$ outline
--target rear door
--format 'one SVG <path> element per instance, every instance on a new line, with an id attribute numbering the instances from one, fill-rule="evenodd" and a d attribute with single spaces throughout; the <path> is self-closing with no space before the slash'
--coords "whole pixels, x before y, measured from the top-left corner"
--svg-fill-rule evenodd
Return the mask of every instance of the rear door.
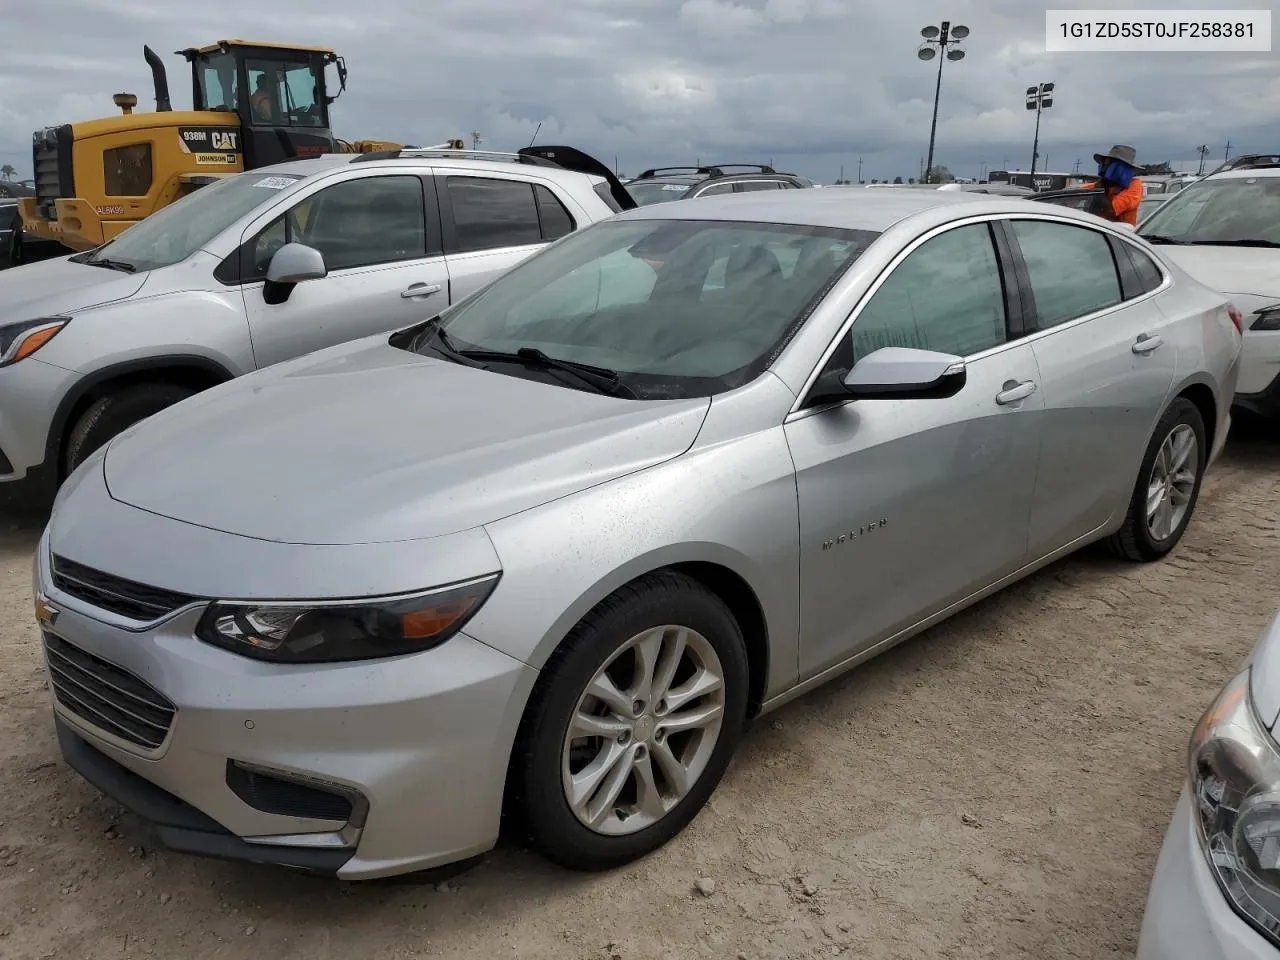
<path id="1" fill-rule="evenodd" d="M 578 229 L 579 221 L 587 221 L 587 214 L 553 181 L 469 170 L 465 172 L 437 171 L 436 178 L 450 288 L 450 303 L 464 299 L 548 243 Z"/>
<path id="2" fill-rule="evenodd" d="M 1104 231 L 1073 221 L 1016 217 L 1004 223 L 1022 281 L 1030 344 L 1039 368 L 1044 405 L 1041 451 L 1030 524 L 1030 553 L 1036 558 L 1096 531 L 1126 507 L 1151 433 L 1166 403 L 1177 367 L 1176 347 L 1168 331 L 1171 321 L 1156 304 L 1155 292 L 1166 281 L 1157 264 L 1135 247 L 1148 279 L 1141 281 L 1125 248 L 1132 246 Z"/>
<path id="3" fill-rule="evenodd" d="M 245 307 L 257 366 L 262 367 L 338 343 L 406 326 L 439 312 L 447 303 L 448 272 L 442 252 L 431 177 L 407 171 L 359 176 L 329 184 L 300 200 L 264 226 L 249 226 L 242 248 L 241 272 Z M 264 296 L 264 282 L 272 254 L 287 242 L 304 243 L 322 252 L 328 271 L 326 278 L 298 283 L 283 303 L 269 303 Z"/>

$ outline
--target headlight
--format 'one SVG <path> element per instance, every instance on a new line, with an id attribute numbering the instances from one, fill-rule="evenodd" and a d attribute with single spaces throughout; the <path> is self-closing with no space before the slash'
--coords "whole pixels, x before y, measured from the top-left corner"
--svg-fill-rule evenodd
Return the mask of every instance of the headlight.
<path id="1" fill-rule="evenodd" d="M 1255 712 L 1249 692 L 1250 675 L 1247 670 L 1233 678 L 1199 722 L 1192 737 L 1189 754 L 1193 812 L 1201 845 L 1211 870 L 1226 897 L 1239 914 L 1273 942 L 1280 946 L 1280 750 Z"/>
<path id="2" fill-rule="evenodd" d="M 312 663 L 374 659 L 424 651 L 440 645 L 458 632 L 489 596 L 500 578 L 496 575 L 411 596 L 379 599 L 326 602 L 214 602 L 197 624 L 196 635 L 201 640 L 248 657 L 275 662 Z"/>
<path id="3" fill-rule="evenodd" d="M 15 363 L 35 352 L 55 336 L 70 320 L 66 317 L 47 317 L 0 325 L 0 367 Z"/>

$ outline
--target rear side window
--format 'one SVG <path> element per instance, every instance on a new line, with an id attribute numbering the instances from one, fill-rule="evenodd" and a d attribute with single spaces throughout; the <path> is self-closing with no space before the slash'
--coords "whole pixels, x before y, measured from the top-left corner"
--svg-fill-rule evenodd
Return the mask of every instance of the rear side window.
<path id="1" fill-rule="evenodd" d="M 576 228 L 572 217 L 552 191 L 543 185 L 533 185 L 541 229 L 542 240 L 551 241 L 557 239 L 571 232 Z"/>
<path id="2" fill-rule="evenodd" d="M 751 192 L 763 190 L 775 190 L 780 188 L 780 184 L 776 181 L 760 180 L 756 181 L 744 181 L 735 185 L 738 192 Z"/>
<path id="3" fill-rule="evenodd" d="M 1119 276 L 1106 235 L 1086 227 L 1037 220 L 1013 220 L 1012 227 L 1027 267 L 1037 315 L 1037 329 L 1046 329 L 1120 303 L 1122 299 Z"/>
<path id="4" fill-rule="evenodd" d="M 493 178 L 448 176 L 446 180 L 446 191 L 453 217 L 456 252 L 466 252 L 541 243 L 542 235 L 538 206 L 531 183 Z"/>
<path id="5" fill-rule="evenodd" d="M 1132 244 L 1121 242 L 1122 249 L 1127 253 L 1129 259 L 1133 266 L 1138 284 L 1138 289 L 1135 295 L 1141 295 L 1156 289 L 1163 283 L 1163 273 L 1150 256 Z"/>

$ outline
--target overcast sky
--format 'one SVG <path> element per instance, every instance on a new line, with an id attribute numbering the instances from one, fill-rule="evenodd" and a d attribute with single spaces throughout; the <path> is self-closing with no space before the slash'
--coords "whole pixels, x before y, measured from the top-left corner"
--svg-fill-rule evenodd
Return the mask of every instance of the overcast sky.
<path id="1" fill-rule="evenodd" d="M 645 166 L 694 162 L 768 162 L 828 183 L 841 173 L 855 178 L 861 156 L 863 179 L 917 176 L 928 142 L 936 64 L 918 61 L 919 29 L 946 17 L 971 29 L 965 61 L 945 64 L 935 160 L 962 176 L 978 176 L 979 167 L 1028 169 L 1035 115 L 1024 110 L 1024 88 L 1044 80 L 1057 83 L 1057 102 L 1043 117 L 1040 167 L 1065 171 L 1116 141 L 1136 145 L 1140 159 L 1196 166 L 1195 145 L 1207 142 L 1217 163 L 1229 139 L 1232 153 L 1280 150 L 1280 61 L 1275 54 L 1046 54 L 1043 5 L 1017 0 L 870 3 L 865 0 L 490 0 L 307 0 L 286 4 L 247 0 L 16 0 L 23 8 L 21 23 L 10 17 L 0 39 L 0 160 L 30 177 L 30 133 L 40 126 L 110 115 L 112 93 L 129 91 L 148 109 L 155 103 L 141 45 L 148 43 L 166 58 L 175 108 L 190 107 L 189 72 L 177 49 L 229 37 L 330 45 L 345 57 L 350 73 L 347 90 L 332 111 L 337 136 L 433 144 L 478 129 L 492 150 L 526 145 L 541 120 L 540 143 L 576 145 L 631 174 Z M 1163 0 L 1163 8 L 1267 7 L 1275 1 Z M 1057 8 L 1104 5 L 1055 0 Z"/>

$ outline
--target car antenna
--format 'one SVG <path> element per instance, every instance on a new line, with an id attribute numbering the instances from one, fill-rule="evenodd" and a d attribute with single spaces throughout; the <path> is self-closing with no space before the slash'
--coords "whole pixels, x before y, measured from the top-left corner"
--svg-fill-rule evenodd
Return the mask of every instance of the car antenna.
<path id="1" fill-rule="evenodd" d="M 530 140 L 529 147 L 532 147 L 541 127 L 542 123 L 541 120 L 538 124 L 533 136 Z"/>

